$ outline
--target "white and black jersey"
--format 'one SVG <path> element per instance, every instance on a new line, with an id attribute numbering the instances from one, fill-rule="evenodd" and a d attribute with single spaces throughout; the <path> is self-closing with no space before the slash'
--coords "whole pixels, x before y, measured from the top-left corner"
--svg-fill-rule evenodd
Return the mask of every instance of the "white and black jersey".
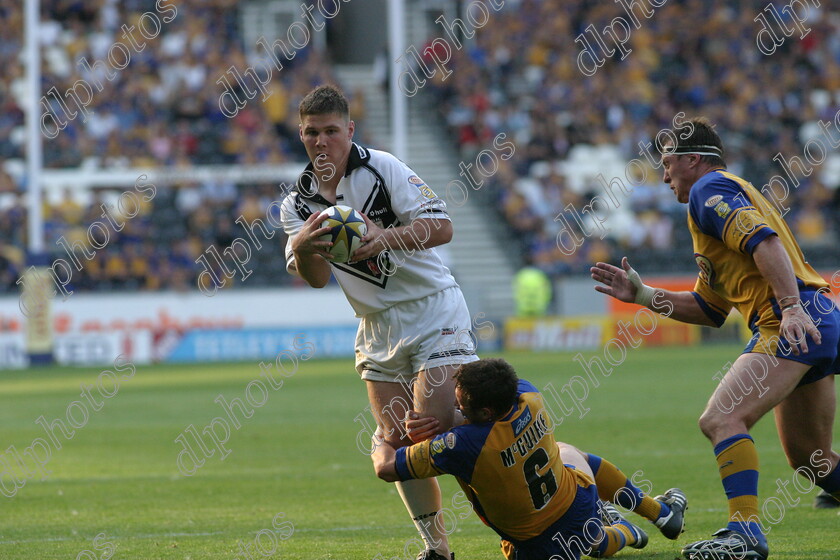
<path id="1" fill-rule="evenodd" d="M 339 182 L 336 192 L 336 204 L 349 206 L 365 214 L 380 227 L 386 228 L 406 225 L 419 218 L 450 220 L 445 204 L 407 165 L 389 153 L 365 148 L 353 143 L 351 147 L 345 176 Z M 358 316 L 381 311 L 401 302 L 416 300 L 458 285 L 434 248 L 421 250 L 405 251 L 395 247 L 380 256 L 353 264 L 331 263 L 333 273 Z M 313 186 L 313 166 L 311 162 L 293 190 L 282 202 L 281 219 L 289 239 L 285 251 L 287 271 L 294 262 L 291 242 L 309 216 L 332 206 Z"/>

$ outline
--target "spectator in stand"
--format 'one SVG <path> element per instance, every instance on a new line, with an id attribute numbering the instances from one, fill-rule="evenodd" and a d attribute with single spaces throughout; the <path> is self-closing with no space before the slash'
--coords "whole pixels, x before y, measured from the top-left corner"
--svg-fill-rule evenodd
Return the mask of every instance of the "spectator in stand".
<path id="1" fill-rule="evenodd" d="M 553 3 L 523 0 L 497 11 L 465 47 L 454 53 L 448 66 L 454 73 L 444 82 L 431 80 L 425 89 L 432 89 L 443 118 L 464 156 L 489 147 L 488 139 L 477 136 L 476 131 L 490 129 L 490 138 L 501 131 L 516 141 L 516 169 L 520 176 L 529 176 L 535 163 L 561 161 L 577 143 L 620 146 L 627 160 L 639 158 L 638 141 L 648 142 L 680 112 L 696 113 L 699 108 L 724 131 L 733 171 L 766 181 L 782 172 L 773 156 L 802 157 L 808 130 L 817 131 L 817 120 L 832 122 L 837 108 L 832 98 L 840 88 L 840 66 L 826 62 L 840 60 L 840 8 L 824 4 L 808 13 L 809 34 L 804 39 L 790 38 L 770 57 L 764 57 L 755 45 L 755 15 L 765 8 L 766 2 L 751 0 L 737 5 L 723 1 L 669 3 L 655 9 L 648 19 L 635 9 L 642 26 L 633 28 L 627 58 L 605 56 L 605 65 L 587 77 L 574 65 L 582 47 L 573 40 L 583 34 L 592 42 L 587 26 L 601 30 L 618 16 L 627 17 L 620 3 Z M 668 248 L 660 239 L 671 226 L 670 208 L 643 206 L 638 209 L 658 234 L 646 237 L 642 247 Z M 497 209 L 519 233 L 525 210 L 509 211 L 510 197 L 502 196 Z M 787 205 L 793 208 L 805 205 L 804 189 L 792 190 Z M 816 242 L 825 247 L 832 237 L 815 232 Z M 532 207 L 549 223 L 549 214 Z M 542 243 L 536 246 L 544 257 Z M 562 207 L 551 207 L 555 215 Z M 624 238 L 611 243 L 627 243 Z"/>

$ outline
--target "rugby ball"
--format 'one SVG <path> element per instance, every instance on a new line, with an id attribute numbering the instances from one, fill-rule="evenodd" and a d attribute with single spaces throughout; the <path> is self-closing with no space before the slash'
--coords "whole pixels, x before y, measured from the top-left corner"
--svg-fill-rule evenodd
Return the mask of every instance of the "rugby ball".
<path id="1" fill-rule="evenodd" d="M 321 215 L 321 228 L 330 228 L 329 232 L 319 238 L 323 241 L 330 241 L 334 244 L 327 251 L 334 256 L 333 262 L 346 263 L 350 257 L 362 244 L 361 238 L 367 233 L 367 226 L 361 214 L 352 208 L 342 205 L 337 205 L 324 210 Z"/>

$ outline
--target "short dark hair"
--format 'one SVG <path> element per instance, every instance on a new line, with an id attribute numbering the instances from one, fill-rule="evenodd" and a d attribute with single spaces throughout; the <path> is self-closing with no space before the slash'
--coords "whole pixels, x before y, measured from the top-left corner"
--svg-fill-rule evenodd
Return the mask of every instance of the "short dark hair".
<path id="1" fill-rule="evenodd" d="M 461 390 L 461 398 L 466 401 L 465 405 L 472 409 L 490 408 L 496 417 L 505 413 L 517 401 L 517 387 L 519 379 L 513 367 L 507 362 L 499 357 L 491 359 L 483 359 L 462 365 L 454 375 L 456 387 Z"/>
<path id="2" fill-rule="evenodd" d="M 344 94 L 338 87 L 329 84 L 319 86 L 312 90 L 302 99 L 299 105 L 299 112 L 301 119 L 308 115 L 318 115 L 337 114 L 346 119 L 349 118 L 349 109 L 348 102 Z"/>
<path id="3" fill-rule="evenodd" d="M 712 152 L 712 155 L 700 154 L 700 161 L 712 165 L 726 167 L 724 156 L 724 149 L 721 138 L 714 129 L 714 125 L 705 117 L 693 117 L 672 129 L 663 147 L 672 145 L 674 138 L 678 143 L 673 147 L 674 153 L 679 154 L 681 150 L 688 151 Z M 715 151 L 721 155 L 714 155 Z M 662 150 L 666 153 L 671 150 Z"/>

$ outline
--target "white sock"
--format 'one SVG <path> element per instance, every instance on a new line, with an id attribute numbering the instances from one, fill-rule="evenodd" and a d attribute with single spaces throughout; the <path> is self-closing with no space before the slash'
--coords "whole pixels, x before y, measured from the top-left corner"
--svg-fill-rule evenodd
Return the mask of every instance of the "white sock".
<path id="1" fill-rule="evenodd" d="M 445 532 L 444 520 L 442 517 L 438 518 L 441 507 L 441 495 L 439 485 L 435 478 L 401 481 L 395 483 L 398 491 L 424 542 L 427 549 L 434 549 L 448 559 L 450 555 L 447 536 Z"/>

